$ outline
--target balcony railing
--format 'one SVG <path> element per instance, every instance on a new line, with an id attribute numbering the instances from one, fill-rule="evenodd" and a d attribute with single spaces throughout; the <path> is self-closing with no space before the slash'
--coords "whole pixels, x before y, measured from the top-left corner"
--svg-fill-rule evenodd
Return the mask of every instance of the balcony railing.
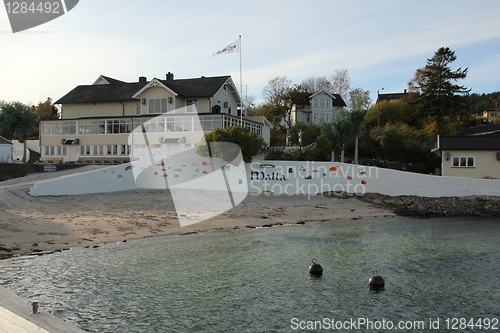
<path id="1" fill-rule="evenodd" d="M 41 136 L 77 135 L 103 135 L 126 134 L 130 133 L 139 126 L 144 126 L 146 132 L 155 133 L 198 132 L 210 132 L 217 128 L 227 128 L 233 126 L 242 126 L 261 136 L 263 124 L 238 117 L 225 114 L 209 115 L 165 115 L 152 118 L 127 118 L 66 120 L 41 121 Z"/>

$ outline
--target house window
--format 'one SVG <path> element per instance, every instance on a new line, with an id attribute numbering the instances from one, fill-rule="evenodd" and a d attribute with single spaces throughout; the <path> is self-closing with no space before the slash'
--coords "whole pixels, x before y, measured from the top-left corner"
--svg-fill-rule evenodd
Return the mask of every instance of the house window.
<path id="1" fill-rule="evenodd" d="M 45 156 L 65 156 L 67 152 L 67 147 L 65 146 L 45 146 Z"/>
<path id="2" fill-rule="evenodd" d="M 226 95 L 227 95 L 227 88 L 225 85 L 223 88 L 223 94 Z"/>
<path id="3" fill-rule="evenodd" d="M 156 114 L 163 113 L 167 112 L 167 101 L 166 97 L 161 99 L 149 99 L 148 102 L 149 106 L 148 111 L 149 114 Z"/>
<path id="4" fill-rule="evenodd" d="M 136 101 L 136 115 L 140 115 L 141 113 L 141 104 L 139 100 L 137 103 Z"/>
<path id="5" fill-rule="evenodd" d="M 100 156 L 104 155 L 104 145 L 98 145 L 94 146 L 94 155 Z"/>
<path id="6" fill-rule="evenodd" d="M 118 155 L 118 145 L 107 145 L 107 155 Z"/>
<path id="7" fill-rule="evenodd" d="M 197 99 L 190 99 L 186 100 L 186 112 L 189 113 L 197 113 Z"/>
<path id="8" fill-rule="evenodd" d="M 84 146 L 80 146 L 80 155 L 91 155 L 91 146 L 89 145 L 82 145 Z"/>
<path id="9" fill-rule="evenodd" d="M 456 156 L 452 158 L 452 167 L 475 167 L 475 157 L 471 156 Z"/>

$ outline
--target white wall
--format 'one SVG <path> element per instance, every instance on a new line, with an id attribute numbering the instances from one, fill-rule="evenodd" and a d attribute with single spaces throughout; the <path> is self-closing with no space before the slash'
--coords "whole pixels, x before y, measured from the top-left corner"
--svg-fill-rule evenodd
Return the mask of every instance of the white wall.
<path id="1" fill-rule="evenodd" d="M 249 188 L 251 192 L 269 191 L 275 193 L 291 193 L 314 194 L 330 191 L 337 192 L 360 193 L 379 193 L 393 196 L 402 195 L 412 195 L 430 197 L 453 196 L 486 195 L 500 196 L 500 180 L 466 178 L 462 177 L 445 177 L 419 174 L 388 169 L 333 162 L 308 162 L 265 161 L 261 162 L 253 162 L 248 166 Z M 265 164 L 274 166 L 265 168 Z"/>
<path id="2" fill-rule="evenodd" d="M 329 191 L 355 193 L 379 193 L 393 196 L 402 195 L 412 195 L 430 197 L 484 195 L 500 196 L 500 180 L 466 178 L 462 177 L 445 177 L 419 174 L 380 168 L 331 162 L 256 161 L 246 165 L 246 180 L 241 170 L 241 177 L 233 177 L 231 181 L 240 185 L 248 186 L 249 192 L 256 194 L 268 191 L 277 194 L 315 194 Z M 201 180 L 204 175 L 218 170 L 223 163 L 214 159 L 192 160 L 184 158 L 182 161 L 173 159 L 165 165 L 154 165 L 148 169 L 136 164 L 133 168 L 130 163 L 96 170 L 89 172 L 36 183 L 29 193 L 34 196 L 96 193 L 122 191 L 140 188 L 135 181 L 134 174 L 138 171 L 148 176 L 148 180 L 142 183 L 149 188 L 166 188 L 165 173 L 170 184 L 181 184 L 189 180 L 197 179 Z M 230 190 L 234 190 L 232 182 Z"/>

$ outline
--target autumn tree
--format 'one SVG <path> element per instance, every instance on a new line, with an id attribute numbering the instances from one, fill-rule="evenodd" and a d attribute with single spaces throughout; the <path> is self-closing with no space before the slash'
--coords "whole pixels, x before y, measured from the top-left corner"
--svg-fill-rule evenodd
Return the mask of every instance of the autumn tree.
<path id="1" fill-rule="evenodd" d="M 49 96 L 45 102 L 41 102 L 35 107 L 34 111 L 40 116 L 40 120 L 46 120 L 59 119 L 58 109 L 53 105 L 52 100 Z"/>
<path id="2" fill-rule="evenodd" d="M 418 105 L 411 103 L 407 103 L 403 101 L 392 102 L 386 100 L 372 106 L 367 113 L 366 118 L 370 127 L 377 127 L 377 125 L 380 121 L 381 127 L 387 123 L 402 123 L 407 124 L 416 128 L 420 128 L 420 122 L 421 122 Z"/>

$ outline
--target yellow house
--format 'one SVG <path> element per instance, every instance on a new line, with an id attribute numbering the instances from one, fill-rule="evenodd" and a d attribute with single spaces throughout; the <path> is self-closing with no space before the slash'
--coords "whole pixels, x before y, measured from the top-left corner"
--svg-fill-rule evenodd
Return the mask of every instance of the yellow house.
<path id="1" fill-rule="evenodd" d="M 500 135 L 457 135 L 455 136 L 438 136 L 438 149 L 441 153 L 442 161 L 442 175 L 445 176 L 483 178 L 500 178 Z"/>
<path id="2" fill-rule="evenodd" d="M 154 132 L 160 138 L 155 142 L 150 143 L 153 148 L 161 148 L 165 145 L 169 145 L 170 149 L 179 152 L 195 147 L 199 141 L 200 133 L 209 132 L 215 129 L 241 125 L 258 134 L 269 144 L 270 124 L 264 117 L 246 117 L 241 115 L 241 98 L 230 76 L 204 77 L 185 79 L 174 79 L 174 75 L 169 72 L 163 80 L 155 78 L 149 81 L 144 77 L 139 77 L 137 82 L 125 82 L 101 75 L 92 85 L 80 85 L 55 102 L 61 106 L 61 119 L 40 122 L 41 161 L 49 163 L 120 163 L 127 162 L 135 157 L 129 141 L 129 135 L 135 129 L 146 124 L 149 132 Z"/>
<path id="3" fill-rule="evenodd" d="M 486 122 L 490 122 L 488 123 L 495 122 L 500 122 L 500 110 L 487 110 L 483 112 L 483 118 L 485 118 Z"/>

